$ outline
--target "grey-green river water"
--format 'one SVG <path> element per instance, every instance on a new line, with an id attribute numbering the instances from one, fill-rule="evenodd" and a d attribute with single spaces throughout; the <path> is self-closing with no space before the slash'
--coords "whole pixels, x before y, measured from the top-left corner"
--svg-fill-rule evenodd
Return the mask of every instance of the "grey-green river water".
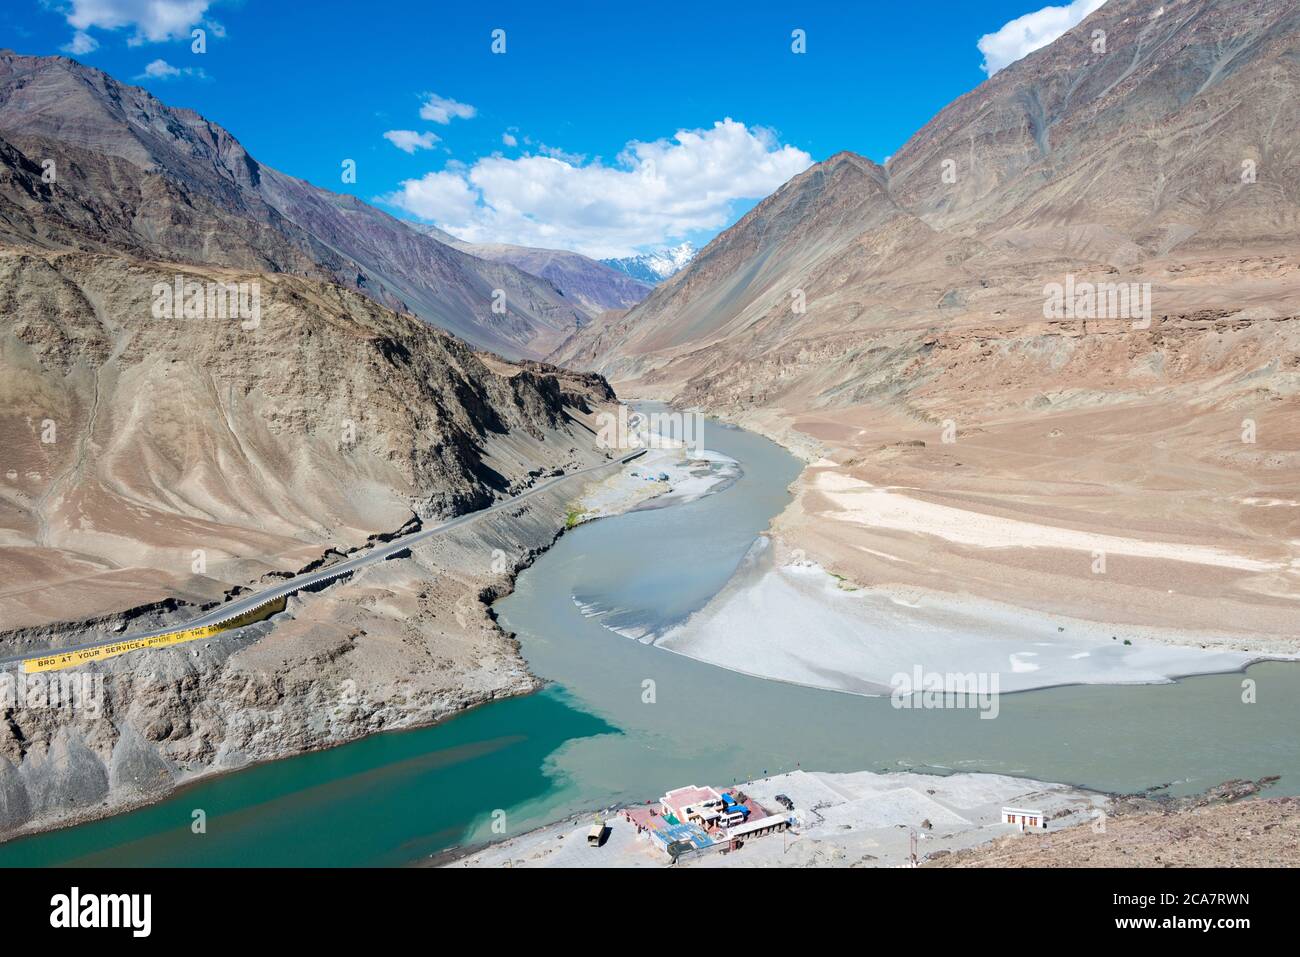
<path id="1" fill-rule="evenodd" d="M 710 424 L 706 445 L 740 461 L 744 475 L 732 486 L 698 501 L 601 520 L 574 529 L 520 576 L 515 593 L 496 605 L 503 627 L 518 634 L 531 669 L 552 683 L 539 694 L 490 704 L 432 728 L 376 736 L 344 747 L 267 764 L 199 783 L 161 804 L 94 823 L 0 845 L 0 865 L 381 865 L 410 863 L 452 847 L 490 838 L 494 818 L 514 834 L 565 815 L 625 800 L 644 800 L 683 783 L 722 784 L 789 769 L 992 771 L 1124 792 L 1167 783 L 1173 792 L 1191 792 L 1233 777 L 1283 776 L 1273 793 L 1300 793 L 1300 666 L 1278 663 L 1254 665 L 1247 673 L 1196 677 L 1165 685 L 1062 687 L 1002 696 L 996 720 L 981 720 L 976 709 L 898 710 L 888 700 L 814 690 L 740 675 L 625 638 L 606 627 L 662 629 L 700 607 L 727 581 L 758 534 L 786 503 L 800 464 L 776 445 L 751 433 Z M 194 808 L 207 813 L 207 833 L 190 831 Z M 1242 683 L 1254 680 L 1256 703 L 1244 704 Z"/>

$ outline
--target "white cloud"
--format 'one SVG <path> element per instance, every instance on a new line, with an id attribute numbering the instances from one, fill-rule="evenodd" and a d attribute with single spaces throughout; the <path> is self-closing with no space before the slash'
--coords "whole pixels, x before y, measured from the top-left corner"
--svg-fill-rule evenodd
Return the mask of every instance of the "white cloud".
<path id="1" fill-rule="evenodd" d="M 696 230 L 717 230 L 729 222 L 733 201 L 765 196 L 813 163 L 807 152 L 778 142 L 773 132 L 727 119 L 707 129 L 679 130 L 672 139 L 629 143 L 612 166 L 599 161 L 576 163 L 552 156 L 527 154 L 514 160 L 499 155 L 480 159 L 471 167 L 457 166 L 406 181 L 380 200 L 472 242 L 503 242 L 573 249 L 597 257 L 630 255 L 640 247 L 661 244 Z"/>
<path id="2" fill-rule="evenodd" d="M 418 150 L 432 149 L 440 138 L 432 132 L 419 132 L 408 130 L 389 130 L 382 135 L 399 149 L 411 155 Z"/>
<path id="3" fill-rule="evenodd" d="M 134 26 L 135 32 L 129 41 L 133 44 L 162 41 L 189 37 L 191 28 L 201 23 L 212 0 L 70 0 L 69 8 L 63 11 L 69 24 L 76 30 L 83 33 L 93 27 L 108 30 Z M 212 25 L 220 36 L 220 27 Z"/>
<path id="4" fill-rule="evenodd" d="M 517 137 L 512 134 L 508 132 L 502 134 L 502 141 L 507 147 L 516 147 L 518 143 Z"/>
<path id="5" fill-rule="evenodd" d="M 995 32 L 982 36 L 977 44 L 985 59 L 981 67 L 990 76 L 1032 52 L 1051 43 L 1102 6 L 1106 0 L 1074 0 L 1066 6 L 1048 6 L 1010 21 Z"/>
<path id="6" fill-rule="evenodd" d="M 545 144 L 538 144 L 537 149 L 539 153 L 565 162 L 571 165 L 578 166 L 582 165 L 586 160 L 586 154 L 571 153 L 559 148 L 549 146 Z"/>
<path id="7" fill-rule="evenodd" d="M 478 195 L 459 169 L 451 169 L 429 173 L 421 178 L 404 181 L 399 192 L 379 199 L 413 213 L 423 219 L 437 223 L 458 224 L 472 221 L 479 214 Z"/>
<path id="8" fill-rule="evenodd" d="M 183 76 L 192 77 L 199 79 L 206 79 L 207 75 L 202 68 L 178 68 L 160 58 L 152 61 L 146 65 L 144 72 L 135 76 L 136 80 L 152 79 L 161 80 L 168 80 Z"/>
<path id="9" fill-rule="evenodd" d="M 432 93 L 427 93 L 419 114 L 423 119 L 444 125 L 449 124 L 453 118 L 469 119 L 475 116 L 477 111 L 474 107 L 467 104 L 460 103 L 453 99 L 445 98 Z"/>
<path id="10" fill-rule="evenodd" d="M 99 43 L 94 37 L 83 31 L 76 31 L 69 42 L 61 47 L 62 51 L 74 56 L 81 56 L 92 52 L 99 47 Z"/>
<path id="11" fill-rule="evenodd" d="M 181 70 L 173 66 L 163 59 L 159 58 L 152 61 L 147 65 L 141 77 L 161 79 L 176 77 L 181 75 Z"/>

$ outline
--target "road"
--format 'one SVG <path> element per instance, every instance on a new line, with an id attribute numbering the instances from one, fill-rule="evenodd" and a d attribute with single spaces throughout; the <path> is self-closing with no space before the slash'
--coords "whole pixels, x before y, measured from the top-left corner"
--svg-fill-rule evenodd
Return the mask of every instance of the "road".
<path id="1" fill-rule="evenodd" d="M 192 628 L 220 623 L 267 602 L 346 575 L 372 564 L 383 561 L 407 549 L 414 547 L 435 536 L 482 519 L 500 510 L 512 508 L 528 498 L 543 493 L 558 484 L 591 472 L 627 463 L 643 454 L 645 450 L 638 450 L 619 458 L 555 477 L 520 494 L 480 510 L 462 515 L 433 527 L 414 532 L 359 553 L 328 567 L 301 574 L 277 584 L 224 603 L 186 622 L 177 622 L 155 630 L 116 636 L 64 647 L 28 651 L 23 654 L 0 658 L 0 668 L 38 656 L 43 658 L 132 640 L 157 636 Z"/>

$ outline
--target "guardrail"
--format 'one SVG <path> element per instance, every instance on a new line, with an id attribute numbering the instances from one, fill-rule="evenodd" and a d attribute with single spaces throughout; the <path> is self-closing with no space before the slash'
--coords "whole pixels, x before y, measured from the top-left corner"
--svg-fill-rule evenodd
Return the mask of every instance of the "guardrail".
<path id="1" fill-rule="evenodd" d="M 288 595 L 280 595 L 263 601 L 243 611 L 209 624 L 148 637 L 131 639 L 24 660 L 21 667 L 25 673 L 59 670 L 120 655 L 135 650 L 164 647 L 207 637 L 266 619 L 286 608 Z"/>

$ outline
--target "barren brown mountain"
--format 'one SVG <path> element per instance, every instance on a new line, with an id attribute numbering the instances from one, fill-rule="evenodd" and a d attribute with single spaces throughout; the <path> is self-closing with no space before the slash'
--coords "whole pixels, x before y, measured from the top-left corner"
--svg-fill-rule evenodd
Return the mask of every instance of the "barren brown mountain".
<path id="1" fill-rule="evenodd" d="M 769 432 L 814 460 L 778 530 L 790 541 L 854 581 L 975 592 L 1053 611 L 1119 623 L 1203 627 L 1260 638 L 1254 647 L 1294 648 L 1296 602 L 1300 595 L 1300 105 L 1300 7 L 1286 0 L 1113 0 L 1058 40 L 1014 64 L 943 110 L 882 166 L 852 153 L 837 154 L 790 181 L 713 242 L 639 306 L 581 330 L 551 358 L 605 373 L 619 390 L 704 408 Z M 1132 292 L 1128 310 L 1116 287 L 1069 312 L 1052 307 L 1055 290 L 1104 283 Z M 1211 560 L 1196 545 L 1231 557 Z"/>
<path id="2" fill-rule="evenodd" d="M 511 358 L 541 358 L 588 317 L 551 283 L 506 263 L 483 260 L 446 245 L 350 195 L 330 192 L 258 163 L 228 131 L 190 110 L 170 108 L 146 91 L 63 57 L 28 57 L 0 50 L 0 236 L 53 248 L 132 249 L 147 257 L 328 278 L 399 311 L 408 311 L 476 345 Z M 43 182 L 41 174 L 52 161 L 53 183 Z"/>
<path id="3" fill-rule="evenodd" d="M 589 417 L 614 396 L 603 378 L 478 352 L 437 324 L 506 355 L 537 355 L 586 317 L 544 279 L 452 249 L 351 198 L 326 192 L 257 164 L 222 128 L 64 58 L 30 58 L 4 53 L 0 63 L 0 658 L 179 623 L 240 593 L 340 559 L 369 542 L 474 510 L 529 489 L 546 476 L 609 460 L 596 443 Z M 396 727 L 429 723 L 477 702 L 534 688 L 515 644 L 488 618 L 485 602 L 564 527 L 572 487 L 560 486 L 351 575 L 319 593 L 299 592 L 277 619 L 200 642 L 110 658 L 93 675 L 104 684 L 94 711 L 36 706 L 6 683 L 0 739 L 0 838 L 150 802 L 194 778 Z M 490 312 L 493 289 L 506 290 L 507 314 Z"/>
<path id="4" fill-rule="evenodd" d="M 373 539 L 474 509 L 532 486 L 544 473 L 606 461 L 584 419 L 613 396 L 602 379 L 531 363 L 519 367 L 477 354 L 449 335 L 324 280 L 130 259 L 117 255 L 0 246 L 0 469 L 0 656 L 11 656 L 182 621 L 234 594 L 337 559 Z M 211 640 L 109 659 L 98 671 L 104 692 L 96 713 L 7 702 L 0 734 L 0 838 L 148 802 L 197 777 L 391 728 L 428 723 L 473 703 L 534 687 L 515 646 L 487 617 L 483 596 L 508 588 L 513 571 L 563 529 L 569 490 L 558 489 L 371 568 L 316 595 L 301 593 L 279 619 Z M 156 288 L 180 277 L 189 282 L 258 283 L 258 320 L 155 315 Z"/>

